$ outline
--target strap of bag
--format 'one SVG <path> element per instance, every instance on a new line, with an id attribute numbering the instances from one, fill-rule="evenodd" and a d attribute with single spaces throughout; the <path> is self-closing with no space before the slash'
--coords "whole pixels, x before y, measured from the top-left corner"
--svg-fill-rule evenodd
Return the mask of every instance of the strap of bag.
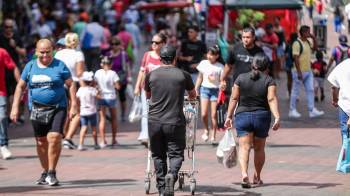
<path id="1" fill-rule="evenodd" d="M 218 96 L 217 103 L 220 104 L 224 104 L 225 102 L 225 97 L 226 99 L 224 91 L 220 90 Z"/>

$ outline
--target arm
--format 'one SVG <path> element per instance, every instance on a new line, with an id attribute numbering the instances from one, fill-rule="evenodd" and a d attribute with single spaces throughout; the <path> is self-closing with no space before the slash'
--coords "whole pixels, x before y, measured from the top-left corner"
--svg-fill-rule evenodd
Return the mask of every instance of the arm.
<path id="1" fill-rule="evenodd" d="M 186 92 L 188 92 L 188 94 L 189 100 L 193 100 L 196 99 L 197 94 L 196 93 L 195 88 Z"/>
<path id="2" fill-rule="evenodd" d="M 232 92 L 231 97 L 229 103 L 227 114 L 227 116 L 225 122 L 225 127 L 230 128 L 232 127 L 232 121 L 233 113 L 235 109 L 238 102 L 238 101 L 240 94 L 240 90 L 238 85 L 234 84 L 234 86 L 232 88 Z"/>
<path id="3" fill-rule="evenodd" d="M 196 93 L 199 97 L 199 89 L 203 80 L 203 74 L 201 73 L 199 73 L 196 81 L 195 88 Z"/>
<path id="4" fill-rule="evenodd" d="M 310 34 L 310 38 L 311 37 L 313 42 L 313 46 L 312 50 L 315 51 L 318 49 L 318 44 L 316 39 L 314 35 L 312 34 Z"/>
<path id="5" fill-rule="evenodd" d="M 77 114 L 78 110 L 77 100 L 76 93 L 76 88 L 75 84 L 71 78 L 66 80 L 65 81 L 66 86 L 69 88 L 69 94 L 70 98 L 71 106 L 69 113 L 69 118 L 71 119 Z"/>
<path id="6" fill-rule="evenodd" d="M 300 80 L 304 79 L 302 77 L 302 73 L 300 67 L 300 60 L 299 62 L 300 56 L 298 55 L 293 55 L 294 61 L 298 76 L 299 81 Z"/>
<path id="7" fill-rule="evenodd" d="M 275 119 L 275 121 L 272 127 L 273 130 L 277 130 L 279 128 L 280 124 L 280 117 L 278 104 L 278 100 L 276 94 L 276 86 L 274 85 L 268 87 L 268 93 L 267 97 L 269 106 L 272 113 Z"/>
<path id="8" fill-rule="evenodd" d="M 226 81 L 226 79 L 228 75 L 231 71 L 233 66 L 226 63 L 224 67 L 223 73 L 220 78 L 220 88 L 221 90 L 225 90 L 226 86 L 227 86 Z"/>
<path id="9" fill-rule="evenodd" d="M 114 83 L 114 87 L 118 90 L 120 90 L 121 89 L 121 85 L 119 81 L 118 81 Z"/>
<path id="10" fill-rule="evenodd" d="M 14 78 L 15 78 L 17 82 L 19 82 L 21 75 L 20 76 L 20 71 L 17 66 L 14 68 Z"/>
<path id="11" fill-rule="evenodd" d="M 137 80 L 135 86 L 134 93 L 137 97 L 138 96 L 140 95 L 141 85 L 145 76 L 145 72 L 141 70 L 140 70 L 138 74 Z"/>
<path id="12" fill-rule="evenodd" d="M 10 115 L 10 117 L 13 122 L 17 122 L 19 111 L 19 106 L 21 97 L 23 92 L 26 87 L 26 82 L 24 80 L 20 79 L 18 82 L 16 87 L 14 96 L 13 101 L 12 107 Z"/>
<path id="13" fill-rule="evenodd" d="M 334 86 L 332 86 L 332 104 L 334 107 L 338 107 L 338 102 L 339 92 L 339 88 L 338 88 Z"/>

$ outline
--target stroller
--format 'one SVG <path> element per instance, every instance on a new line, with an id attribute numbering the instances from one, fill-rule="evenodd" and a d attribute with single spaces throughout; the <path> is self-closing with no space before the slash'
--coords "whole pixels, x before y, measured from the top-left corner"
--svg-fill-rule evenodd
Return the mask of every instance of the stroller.
<path id="1" fill-rule="evenodd" d="M 179 185 L 178 186 L 180 190 L 183 190 L 185 182 L 185 177 L 189 178 L 191 196 L 195 194 L 196 184 L 195 173 L 199 172 L 195 170 L 195 145 L 197 125 L 198 116 L 199 108 L 199 100 L 189 100 L 186 96 L 185 98 L 183 110 L 185 115 L 186 121 L 186 146 L 187 156 L 188 160 L 191 160 L 191 165 L 189 169 L 185 170 L 180 170 L 178 174 L 178 181 Z M 149 194 L 150 189 L 151 185 L 151 178 L 156 174 L 151 168 L 151 163 L 152 159 L 150 150 L 148 150 L 146 171 L 144 188 L 145 188 L 145 194 Z"/>

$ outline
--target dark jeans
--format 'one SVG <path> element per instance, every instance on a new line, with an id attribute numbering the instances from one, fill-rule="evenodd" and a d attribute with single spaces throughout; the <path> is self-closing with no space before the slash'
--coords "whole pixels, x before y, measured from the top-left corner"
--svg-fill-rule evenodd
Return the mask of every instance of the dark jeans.
<path id="1" fill-rule="evenodd" d="M 185 125 L 172 125 L 148 122 L 148 127 L 150 142 L 150 148 L 152 153 L 152 157 L 154 162 L 154 166 L 156 174 L 157 186 L 158 190 L 164 189 L 165 185 L 165 176 L 168 172 L 167 161 L 167 154 L 169 157 L 169 171 L 175 178 L 175 182 L 177 179 L 178 173 L 182 165 L 184 158 L 184 150 L 186 146 L 186 142 L 185 138 L 186 130 Z"/>

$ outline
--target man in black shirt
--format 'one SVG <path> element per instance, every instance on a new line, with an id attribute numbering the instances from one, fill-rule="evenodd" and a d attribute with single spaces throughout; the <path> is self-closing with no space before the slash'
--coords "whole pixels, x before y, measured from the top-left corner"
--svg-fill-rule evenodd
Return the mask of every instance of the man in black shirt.
<path id="1" fill-rule="evenodd" d="M 198 74 L 198 70 L 196 68 L 202 59 L 204 59 L 205 55 L 207 52 L 206 44 L 202 42 L 203 41 L 197 39 L 199 30 L 198 26 L 192 26 L 188 28 L 188 40 L 183 41 L 181 45 L 181 47 L 178 65 L 183 69 L 191 74 L 192 76 L 193 81 L 195 82 Z"/>
<path id="2" fill-rule="evenodd" d="M 246 73 L 250 71 L 251 69 L 251 65 L 253 58 L 255 54 L 263 52 L 263 50 L 255 44 L 255 31 L 252 27 L 248 27 L 244 29 L 243 28 L 242 37 L 242 42 L 235 45 L 231 51 L 230 50 L 229 56 L 224 68 L 224 72 L 221 78 L 221 82 L 220 83 L 221 89 L 225 89 L 227 85 L 225 80 L 229 73 L 233 70 L 233 82 L 235 81 L 239 74 Z"/>
<path id="3" fill-rule="evenodd" d="M 152 157 L 154 161 L 154 165 L 157 178 L 157 186 L 160 195 L 174 195 L 174 183 L 175 183 L 184 158 L 184 150 L 186 146 L 186 124 L 183 110 L 184 94 L 186 89 L 190 99 L 194 99 L 196 96 L 195 88 L 190 75 L 175 66 L 176 52 L 176 48 L 170 45 L 166 45 L 160 49 L 161 67 L 147 74 L 145 80 L 145 89 L 147 98 L 150 99 L 149 106 L 148 121 L 150 144 L 150 149 L 152 153 Z M 167 174 L 168 170 L 167 165 L 167 154 L 169 157 L 169 173 Z"/>

